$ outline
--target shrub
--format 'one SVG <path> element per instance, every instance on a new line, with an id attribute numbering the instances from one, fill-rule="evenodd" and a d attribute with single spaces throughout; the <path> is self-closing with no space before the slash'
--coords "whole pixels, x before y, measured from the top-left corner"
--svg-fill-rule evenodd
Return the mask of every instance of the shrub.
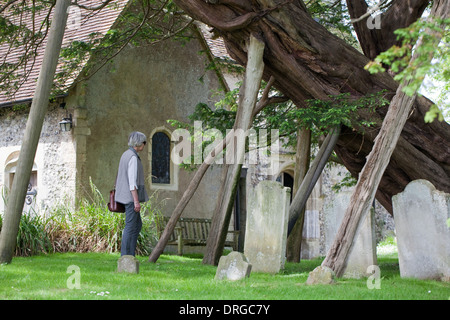
<path id="1" fill-rule="evenodd" d="M 125 224 L 125 214 L 109 212 L 103 196 L 91 181 L 93 197 L 89 200 L 85 199 L 81 201 L 78 207 L 75 211 L 64 205 L 60 205 L 53 209 L 40 215 L 29 213 L 24 213 L 21 219 L 15 254 L 19 256 L 27 256 L 42 253 L 58 252 L 62 253 L 67 252 L 120 252 L 122 234 Z M 142 205 L 141 215 L 143 224 L 136 250 L 137 255 L 148 255 L 158 239 L 156 228 L 156 222 L 160 214 L 156 193 L 154 193 L 149 201 Z M 2 218 L 0 214 L 0 231 L 2 224 Z"/>
<path id="2" fill-rule="evenodd" d="M 30 212 L 30 213 L 22 215 L 19 227 L 16 244 L 15 255 L 18 256 L 29 256 L 41 253 L 46 253 L 51 252 L 51 244 L 49 236 L 45 229 L 45 219 L 37 214 Z"/>
<path id="3" fill-rule="evenodd" d="M 31 213 L 28 214 L 24 214 L 22 215 L 17 236 L 15 252 L 15 256 L 25 256 L 23 257 L 34 255 L 40 253 L 47 253 L 52 251 L 52 248 L 48 234 L 45 229 L 45 221 L 41 216 Z M 2 222 L 3 218 L 0 214 L 0 232 L 2 228 Z"/>

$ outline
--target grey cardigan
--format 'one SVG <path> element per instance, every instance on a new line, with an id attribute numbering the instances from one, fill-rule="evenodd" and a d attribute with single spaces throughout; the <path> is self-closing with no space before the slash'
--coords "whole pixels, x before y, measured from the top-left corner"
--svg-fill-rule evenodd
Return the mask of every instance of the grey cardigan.
<path id="1" fill-rule="evenodd" d="M 128 176 L 128 164 L 132 157 L 137 157 L 137 187 L 139 202 L 145 202 L 149 200 L 145 187 L 145 178 L 144 174 L 143 167 L 141 160 L 137 153 L 134 149 L 130 147 L 127 151 L 124 152 L 120 160 L 115 188 L 116 188 L 115 199 L 117 202 L 125 204 L 127 203 L 134 202 L 129 185 L 130 187 Z"/>

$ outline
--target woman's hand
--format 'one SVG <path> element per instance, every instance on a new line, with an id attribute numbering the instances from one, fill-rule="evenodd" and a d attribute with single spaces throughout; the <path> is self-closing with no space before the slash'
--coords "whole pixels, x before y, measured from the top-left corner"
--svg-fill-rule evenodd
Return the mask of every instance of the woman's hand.
<path id="1" fill-rule="evenodd" d="M 131 191 L 132 196 L 134 201 L 134 211 L 136 212 L 140 212 L 141 207 L 140 204 L 139 199 L 138 201 L 138 196 L 137 189 L 135 189 Z"/>

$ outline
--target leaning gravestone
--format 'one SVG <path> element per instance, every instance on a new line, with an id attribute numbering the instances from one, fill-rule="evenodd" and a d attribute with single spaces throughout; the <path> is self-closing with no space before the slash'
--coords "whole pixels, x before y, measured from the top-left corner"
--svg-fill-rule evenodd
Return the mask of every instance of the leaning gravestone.
<path id="1" fill-rule="evenodd" d="M 343 277 L 350 278 L 359 278 L 367 276 L 367 268 L 372 265 L 377 265 L 376 246 L 375 232 L 374 211 L 371 209 L 369 213 L 364 217 L 354 241 L 352 248 L 349 254 L 346 268 Z M 325 203 L 324 208 L 324 223 L 325 245 L 326 252 L 328 252 L 334 240 L 352 196 L 352 192 L 346 191 L 339 193 L 332 199 Z"/>
<path id="2" fill-rule="evenodd" d="M 252 265 L 252 271 L 258 272 L 277 273 L 284 267 L 286 249 L 287 229 L 290 195 L 290 188 L 286 188 L 276 181 L 262 181 L 255 188 L 250 190 L 247 199 L 247 215 L 244 254 Z"/>
<path id="3" fill-rule="evenodd" d="M 244 254 L 234 251 L 229 254 L 220 258 L 215 278 L 217 280 L 230 280 L 234 281 L 243 279 L 250 276 L 252 265 L 248 261 Z"/>
<path id="4" fill-rule="evenodd" d="M 131 255 L 124 255 L 119 258 L 117 272 L 135 273 L 139 273 L 139 263 L 138 259 Z"/>
<path id="5" fill-rule="evenodd" d="M 450 194 L 439 191 L 428 181 L 424 180 L 416 180 L 409 183 L 403 192 L 393 196 L 393 210 L 397 241 L 400 272 L 401 277 L 412 277 L 422 279 L 450 279 L 450 229 L 445 222 L 450 218 Z"/>

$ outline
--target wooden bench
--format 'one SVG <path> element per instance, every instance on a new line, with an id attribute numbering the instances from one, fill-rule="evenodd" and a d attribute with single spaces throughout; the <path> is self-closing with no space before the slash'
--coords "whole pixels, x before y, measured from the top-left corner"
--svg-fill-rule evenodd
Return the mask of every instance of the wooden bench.
<path id="1" fill-rule="evenodd" d="M 178 221 L 174 230 L 170 236 L 168 243 L 170 245 L 177 245 L 178 256 L 183 254 L 183 248 L 185 245 L 192 246 L 206 246 L 207 240 L 211 226 L 211 219 L 187 218 L 180 218 Z M 236 252 L 238 248 L 238 239 L 239 231 L 233 231 L 231 230 L 227 232 L 232 235 L 227 237 L 225 243 L 225 247 L 232 247 Z M 158 225 L 159 234 L 160 236 L 169 221 L 169 217 L 163 217 Z"/>

